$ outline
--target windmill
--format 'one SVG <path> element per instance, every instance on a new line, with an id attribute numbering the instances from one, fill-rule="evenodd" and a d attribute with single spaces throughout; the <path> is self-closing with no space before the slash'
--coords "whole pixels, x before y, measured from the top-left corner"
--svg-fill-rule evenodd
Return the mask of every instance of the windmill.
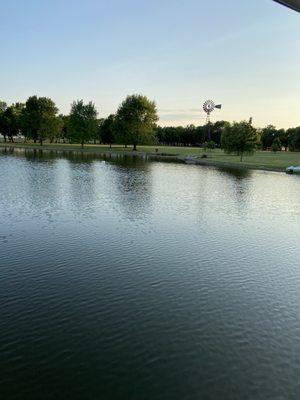
<path id="1" fill-rule="evenodd" d="M 203 105 L 203 109 L 206 114 L 206 124 L 208 128 L 208 140 L 212 139 L 211 138 L 210 131 L 210 116 L 211 112 L 213 112 L 215 108 L 219 109 L 223 108 L 221 104 L 216 105 L 212 100 L 206 100 Z"/>

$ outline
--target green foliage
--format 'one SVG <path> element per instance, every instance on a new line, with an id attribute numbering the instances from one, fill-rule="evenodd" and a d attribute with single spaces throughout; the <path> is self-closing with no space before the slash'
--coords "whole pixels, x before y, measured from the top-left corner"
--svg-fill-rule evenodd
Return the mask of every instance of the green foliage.
<path id="1" fill-rule="evenodd" d="M 210 133 L 211 141 L 212 141 L 216 144 L 220 145 L 221 143 L 221 138 L 222 132 L 225 128 L 226 127 L 230 126 L 230 123 L 226 121 L 220 120 L 222 121 L 217 121 L 214 123 L 210 123 Z"/>
<path id="2" fill-rule="evenodd" d="M 13 137 L 17 135 L 21 132 L 21 114 L 24 107 L 23 103 L 17 103 L 5 108 L 0 114 L 0 130 L 3 135 L 5 142 L 7 137 L 12 142 L 14 141 Z"/>
<path id="3" fill-rule="evenodd" d="M 271 148 L 273 142 L 276 137 L 278 137 L 278 132 L 275 126 L 271 125 L 268 125 L 268 126 L 262 129 L 261 132 L 261 141 L 262 149 L 267 150 L 265 149 Z"/>
<path id="4" fill-rule="evenodd" d="M 58 139 L 62 139 L 64 144 L 67 139 L 68 139 L 68 131 L 69 121 L 69 117 L 68 115 L 64 115 L 60 114 L 59 117 L 61 121 L 62 125 L 60 135 L 59 134 Z"/>
<path id="5" fill-rule="evenodd" d="M 258 134 L 256 130 L 252 125 L 251 122 L 244 121 L 240 122 L 235 122 L 231 125 L 225 127 L 222 133 L 221 143 L 223 148 L 226 153 L 230 154 L 235 153 L 240 156 L 240 161 L 242 161 L 244 153 L 253 154 L 258 144 Z"/>
<path id="6" fill-rule="evenodd" d="M 133 144 L 133 148 L 135 151 L 138 144 L 145 144 L 153 142 L 154 138 L 154 132 L 155 124 L 158 119 L 155 102 L 149 100 L 146 96 L 140 95 L 131 95 L 124 100 L 117 111 L 116 118 L 117 136 L 120 142 L 126 145 L 129 144 Z"/>
<path id="7" fill-rule="evenodd" d="M 216 146 L 215 142 L 211 140 L 211 142 L 210 140 L 207 144 L 207 149 L 212 150 L 216 147 Z"/>
<path id="8" fill-rule="evenodd" d="M 44 97 L 30 96 L 27 101 L 24 108 L 22 114 L 22 124 L 25 136 L 30 139 L 33 139 L 34 141 L 39 140 L 41 145 L 46 138 L 48 138 L 51 131 L 55 125 L 54 121 L 58 110 L 54 102 L 50 98 Z"/>
<path id="9" fill-rule="evenodd" d="M 115 131 L 116 127 L 115 120 L 115 116 L 112 114 L 105 119 L 100 123 L 98 130 L 100 141 L 105 144 L 109 144 L 111 148 L 111 144 L 115 142 Z"/>
<path id="10" fill-rule="evenodd" d="M 44 133 L 45 137 L 49 139 L 51 143 L 55 140 L 56 141 L 61 137 L 64 124 L 64 122 L 62 116 L 53 116 L 55 117 L 50 117 L 46 122 L 42 129 Z"/>
<path id="11" fill-rule="evenodd" d="M 282 147 L 281 141 L 280 141 L 279 137 L 276 137 L 273 141 L 272 145 L 271 146 L 272 151 L 275 152 L 280 151 Z"/>
<path id="12" fill-rule="evenodd" d="M 200 126 L 189 125 L 186 127 L 156 127 L 156 134 L 158 142 L 165 145 L 172 145 L 197 146 L 204 145 L 205 139 L 208 135 L 208 125 Z M 226 121 L 217 121 L 214 123 L 210 123 L 209 128 L 211 140 L 219 147 L 221 143 L 221 134 L 223 130 L 226 126 L 231 125 Z"/>
<path id="13" fill-rule="evenodd" d="M 71 110 L 68 123 L 68 135 L 70 139 L 81 144 L 82 148 L 84 143 L 88 141 L 93 139 L 96 135 L 98 127 L 97 114 L 96 108 L 92 102 L 84 104 L 83 100 L 79 100 L 72 103 Z"/>
<path id="14" fill-rule="evenodd" d="M 300 151 L 300 127 L 295 127 L 297 128 L 291 128 L 287 130 L 287 132 L 289 139 L 289 149 L 292 151 Z"/>
<path id="15" fill-rule="evenodd" d="M 7 107 L 7 106 L 6 102 L 5 102 L 1 100 L 0 101 L 0 114 L 5 111 L 5 110 Z"/>
<path id="16" fill-rule="evenodd" d="M 282 146 L 287 150 L 289 145 L 289 135 L 287 130 L 283 129 L 279 129 L 277 132 L 279 140 L 280 140 Z"/>

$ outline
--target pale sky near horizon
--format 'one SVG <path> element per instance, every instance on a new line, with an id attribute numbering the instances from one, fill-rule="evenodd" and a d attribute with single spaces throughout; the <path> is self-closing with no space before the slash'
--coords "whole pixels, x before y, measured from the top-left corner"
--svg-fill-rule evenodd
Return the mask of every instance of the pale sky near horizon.
<path id="1" fill-rule="evenodd" d="M 261 127 L 271 123 L 280 128 L 300 125 L 300 14 L 269 0 L 216 0 L 212 1 L 196 0 L 38 0 L 0 0 L 1 61 L 0 66 L 0 98 L 8 103 L 25 100 L 31 95 L 52 97 L 62 113 L 69 113 L 71 102 L 76 99 L 93 100 L 101 118 L 113 113 L 127 94 L 141 93 L 156 101 L 161 125 L 172 125 L 203 124 L 206 119 L 201 105 L 209 98 L 223 105 L 223 109 L 214 111 L 212 120 L 224 119 L 229 121 L 253 118 L 254 125 Z"/>

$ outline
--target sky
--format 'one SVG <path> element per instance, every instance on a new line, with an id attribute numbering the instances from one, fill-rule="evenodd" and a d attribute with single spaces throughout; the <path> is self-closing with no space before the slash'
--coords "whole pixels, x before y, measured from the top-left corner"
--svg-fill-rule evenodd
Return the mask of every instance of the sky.
<path id="1" fill-rule="evenodd" d="M 156 101 L 161 125 L 200 125 L 206 122 L 202 105 L 207 98 L 222 104 L 222 109 L 213 111 L 212 120 L 238 120 L 253 118 L 253 125 L 263 127 L 270 123 L 280 128 L 300 126 L 300 14 L 269 0 L 108 0 L 0 0 L 0 30 L 1 38 L 0 65 L 0 99 L 10 103 L 18 101 L 25 102 L 30 95 L 46 96 L 53 99 L 62 113 L 68 113 L 73 100 L 81 99 L 94 102 L 101 118 L 113 113 L 128 94 L 140 93 Z"/>

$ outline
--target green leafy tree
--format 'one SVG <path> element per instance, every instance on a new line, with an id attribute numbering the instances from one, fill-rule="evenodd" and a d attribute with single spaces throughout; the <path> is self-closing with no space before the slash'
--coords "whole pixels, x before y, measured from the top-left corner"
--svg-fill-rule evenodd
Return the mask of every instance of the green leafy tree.
<path id="1" fill-rule="evenodd" d="M 282 147 L 281 141 L 280 141 L 279 137 L 276 137 L 273 141 L 272 145 L 271 146 L 272 151 L 275 152 L 280 151 Z"/>
<path id="2" fill-rule="evenodd" d="M 81 147 L 83 147 L 85 142 L 94 139 L 98 128 L 97 111 L 93 103 L 91 102 L 84 104 L 83 100 L 73 101 L 71 108 L 71 111 L 69 116 L 68 129 L 68 135 L 70 139 L 81 144 Z"/>
<path id="3" fill-rule="evenodd" d="M 199 145 L 203 144 L 205 140 L 206 130 L 206 126 L 200 126 L 196 127 L 196 144 Z"/>
<path id="4" fill-rule="evenodd" d="M 287 134 L 289 135 L 289 149 L 292 151 L 300 151 L 300 127 L 295 127 L 297 128 L 291 128 L 287 130 Z"/>
<path id="5" fill-rule="evenodd" d="M 268 125 L 268 126 L 262 129 L 261 132 L 261 141 L 262 149 L 265 150 L 271 148 L 273 142 L 276 137 L 278 137 L 278 132 L 275 126 L 271 125 Z"/>
<path id="6" fill-rule="evenodd" d="M 69 120 L 69 116 L 67 115 L 60 114 L 59 116 L 62 122 L 62 126 L 59 138 L 58 137 L 59 141 L 61 138 L 64 144 L 68 138 L 68 132 Z"/>
<path id="7" fill-rule="evenodd" d="M 235 122 L 231 125 L 226 127 L 223 131 L 221 140 L 222 146 L 225 152 L 230 154 L 235 153 L 240 156 L 240 161 L 242 161 L 245 153 L 249 154 L 253 154 L 258 145 L 259 139 L 256 129 L 252 126 L 251 121 L 243 121 L 241 122 Z"/>
<path id="8" fill-rule="evenodd" d="M 53 117 L 52 117 L 47 120 L 43 129 L 46 138 L 47 137 L 50 141 L 50 143 L 57 142 L 61 137 L 64 124 L 64 122 L 62 116 L 55 116 Z"/>
<path id="9" fill-rule="evenodd" d="M 8 107 L 7 106 L 6 102 L 5 102 L 1 100 L 0 101 L 0 112 L 6 111 L 4 110 Z"/>
<path id="10" fill-rule="evenodd" d="M 115 125 L 116 127 L 115 120 L 115 116 L 112 114 L 107 117 L 107 118 L 103 120 L 99 126 L 99 137 L 101 142 L 105 144 L 109 144 L 110 148 L 111 148 L 112 143 L 116 142 L 115 141 Z"/>
<path id="11" fill-rule="evenodd" d="M 211 142 L 210 140 L 207 144 L 207 149 L 212 150 L 216 147 L 216 146 L 215 142 L 211 140 Z"/>
<path id="12" fill-rule="evenodd" d="M 25 136 L 30 139 L 33 139 L 35 143 L 38 139 L 42 146 L 44 140 L 49 137 L 51 129 L 54 127 L 54 120 L 58 111 L 58 110 L 54 102 L 50 98 L 44 97 L 30 96 L 25 104 L 25 107 L 22 113 L 22 124 Z"/>
<path id="13" fill-rule="evenodd" d="M 3 137 L 5 142 L 6 142 L 6 137 L 5 120 L 4 113 L 7 107 L 7 104 L 3 101 L 0 100 L 0 133 Z"/>
<path id="14" fill-rule="evenodd" d="M 287 130 L 283 129 L 279 129 L 278 132 L 278 137 L 280 141 L 282 146 L 284 147 L 285 151 L 287 151 L 289 143 L 289 135 Z"/>
<path id="15" fill-rule="evenodd" d="M 154 141 L 154 134 L 155 124 L 158 119 L 155 102 L 151 101 L 145 96 L 136 94 L 127 97 L 120 106 L 116 115 L 116 123 L 119 140 L 126 145 L 129 144 L 133 144 L 133 150 L 136 150 L 138 144 L 147 144 Z"/>
<path id="16" fill-rule="evenodd" d="M 9 106 L 5 108 L 5 109 L 1 114 L 1 121 L 0 123 L 1 127 L 1 131 L 4 137 L 5 143 L 8 136 L 9 141 L 14 142 L 14 136 L 15 136 L 21 133 L 21 117 L 22 109 L 24 108 L 24 104 L 20 103 L 16 103 Z"/>
<path id="17" fill-rule="evenodd" d="M 218 146 L 220 146 L 221 142 L 221 138 L 222 132 L 225 127 L 229 125 L 229 122 L 221 120 L 222 121 L 217 121 L 214 123 L 212 123 L 210 128 L 211 140 Z"/>

